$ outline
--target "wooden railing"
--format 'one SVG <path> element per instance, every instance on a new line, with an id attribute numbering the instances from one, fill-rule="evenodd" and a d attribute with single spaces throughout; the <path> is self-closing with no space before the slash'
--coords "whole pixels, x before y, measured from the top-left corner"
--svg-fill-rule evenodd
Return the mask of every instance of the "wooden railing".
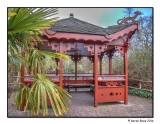
<path id="1" fill-rule="evenodd" d="M 137 79 L 129 78 L 128 80 L 134 81 L 138 82 L 138 87 L 128 86 L 130 88 L 139 89 L 147 91 L 152 92 L 152 90 L 142 88 L 142 83 L 152 83 L 152 81 L 145 81 Z"/>

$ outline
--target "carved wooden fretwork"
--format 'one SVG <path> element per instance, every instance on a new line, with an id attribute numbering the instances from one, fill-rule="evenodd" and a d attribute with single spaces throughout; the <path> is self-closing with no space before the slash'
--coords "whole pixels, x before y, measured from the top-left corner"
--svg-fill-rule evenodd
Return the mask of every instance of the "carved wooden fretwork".
<path id="1" fill-rule="evenodd" d="M 98 51 L 98 55 L 102 55 L 100 54 L 102 53 L 107 49 L 107 45 L 97 45 L 97 51 L 98 49 L 97 53 Z M 84 44 L 84 47 L 87 48 L 88 52 L 92 53 L 90 54 L 93 55 L 94 55 L 94 45 L 92 44 Z"/>
<path id="2" fill-rule="evenodd" d="M 107 45 L 97 45 L 98 47 L 98 55 L 100 55 L 107 49 Z"/>
<path id="3" fill-rule="evenodd" d="M 122 81 L 107 81 L 99 84 L 101 85 L 110 87 L 114 86 L 112 87 L 117 86 L 124 86 L 124 82 Z"/>
<path id="4" fill-rule="evenodd" d="M 43 42 L 43 45 L 42 43 L 38 43 L 38 49 L 41 50 L 48 51 L 52 51 L 52 46 L 48 45 L 48 42 Z"/>
<path id="5" fill-rule="evenodd" d="M 118 84 L 118 82 L 113 81 L 115 82 L 111 81 L 113 82 L 108 81 L 110 82 L 106 82 L 106 86 L 117 86 Z"/>
<path id="6" fill-rule="evenodd" d="M 64 54 L 69 50 L 72 48 L 74 48 L 75 44 L 74 46 L 74 43 L 62 43 L 62 46 L 61 46 L 63 50 L 62 54 L 63 52 Z M 49 46 L 50 46 L 53 48 L 51 49 L 57 52 L 59 52 L 60 48 L 60 43 L 54 42 L 49 42 L 48 45 Z"/>
<path id="7" fill-rule="evenodd" d="M 84 47 L 87 48 L 88 52 L 92 53 L 90 54 L 93 55 L 94 55 L 94 45 L 92 44 L 84 44 Z"/>
<path id="8" fill-rule="evenodd" d="M 79 61 L 84 57 L 81 56 L 71 56 L 72 61 Z"/>
<path id="9" fill-rule="evenodd" d="M 110 52 L 106 52 L 106 55 L 109 57 L 113 57 L 115 52 L 116 51 L 108 51 Z"/>
<path id="10" fill-rule="evenodd" d="M 75 44 L 73 43 L 63 43 L 63 53 L 65 53 L 70 50 L 72 50 L 70 49 L 75 47 Z"/>
<path id="11" fill-rule="evenodd" d="M 53 51 L 59 52 L 60 48 L 60 47 L 59 43 L 54 42 L 50 42 L 49 41 L 48 46 L 51 46 Z"/>
<path id="12" fill-rule="evenodd" d="M 94 56 L 89 56 L 88 58 L 93 64 L 94 60 Z"/>
<path id="13" fill-rule="evenodd" d="M 125 47 L 117 46 L 115 46 L 115 50 L 117 50 L 123 57 L 125 52 Z"/>
<path id="14" fill-rule="evenodd" d="M 70 80 L 70 77 L 68 76 L 63 76 L 63 80 Z"/>

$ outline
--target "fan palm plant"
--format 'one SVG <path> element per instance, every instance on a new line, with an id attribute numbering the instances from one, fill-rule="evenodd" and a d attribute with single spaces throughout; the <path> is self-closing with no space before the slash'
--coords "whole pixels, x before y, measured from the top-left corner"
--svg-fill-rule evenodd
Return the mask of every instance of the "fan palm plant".
<path id="1" fill-rule="evenodd" d="M 40 30 L 48 28 L 55 23 L 56 19 L 54 16 L 57 12 L 58 10 L 55 8 L 9 8 L 8 11 L 8 59 L 10 64 L 17 65 L 19 66 L 20 63 L 25 63 L 26 67 L 30 67 L 31 71 L 34 75 L 34 80 L 31 86 L 29 87 L 25 85 L 20 82 L 20 87 L 14 92 L 12 96 L 14 97 L 14 102 L 17 108 L 20 109 L 20 108 L 24 102 L 24 100 L 26 101 L 24 110 L 31 110 L 31 112 L 35 115 L 39 115 L 39 114 L 42 108 L 43 114 L 45 117 L 48 113 L 47 104 L 49 99 L 49 101 L 56 116 L 62 115 L 67 112 L 68 108 L 65 103 L 66 101 L 70 103 L 70 98 L 72 97 L 68 94 L 69 93 L 55 84 L 48 78 L 44 75 L 48 68 L 52 67 L 52 69 L 56 68 L 56 64 L 54 64 L 54 59 L 57 58 L 65 60 L 69 56 L 61 54 L 46 51 L 42 51 L 30 46 L 32 46 L 36 42 L 43 43 L 40 38 L 41 32 L 40 34 Z M 34 72 L 39 64 L 39 74 Z M 25 58 L 19 54 L 23 52 L 25 52 Z M 44 66 L 47 65 L 46 67 Z"/>
<path id="2" fill-rule="evenodd" d="M 31 110 L 32 114 L 35 115 L 39 115 L 41 112 L 41 107 L 43 116 L 46 116 L 48 113 L 48 109 L 47 105 L 50 104 L 53 110 L 55 115 L 58 116 L 65 114 L 68 110 L 68 108 L 65 103 L 64 101 L 68 101 L 70 104 L 71 102 L 69 98 L 71 97 L 66 90 L 64 90 L 60 87 L 55 84 L 48 78 L 45 75 L 41 74 L 37 74 L 35 77 L 35 79 L 32 85 L 29 87 L 23 84 L 21 84 L 21 88 L 15 91 L 12 95 L 12 96 L 14 99 L 13 103 L 15 103 L 16 107 L 19 109 L 22 107 L 20 106 L 24 104 L 24 100 L 26 102 L 25 105 L 24 111 Z"/>
<path id="3" fill-rule="evenodd" d="M 24 59 L 20 57 L 20 51 L 22 52 L 26 51 L 29 47 L 28 46 L 32 45 L 34 41 L 35 42 L 42 42 L 40 38 L 39 39 L 40 34 L 39 30 L 50 28 L 50 26 L 56 22 L 56 18 L 54 16 L 57 12 L 58 10 L 55 8 L 14 8 L 9 8 L 8 11 L 8 58 L 10 63 L 10 60 L 13 64 L 14 60 L 13 62 L 12 60 L 20 58 L 21 61 Z M 50 19 L 47 19 L 48 18 Z"/>

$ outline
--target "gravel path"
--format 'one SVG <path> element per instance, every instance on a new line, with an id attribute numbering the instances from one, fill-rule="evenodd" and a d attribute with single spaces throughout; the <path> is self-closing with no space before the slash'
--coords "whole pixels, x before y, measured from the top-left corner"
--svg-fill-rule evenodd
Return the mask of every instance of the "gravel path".
<path id="1" fill-rule="evenodd" d="M 69 112 L 63 116 L 61 117 L 149 117 L 147 118 L 152 117 L 152 100 L 148 100 L 148 99 L 135 96 L 129 95 L 129 103 L 130 104 L 126 105 L 120 102 L 100 104 L 99 103 L 98 107 L 94 107 L 94 98 L 93 93 L 89 92 L 72 92 L 70 93 L 72 96 L 72 103 L 69 107 Z M 31 117 L 31 113 L 29 112 L 24 112 L 17 110 L 16 109 L 12 103 L 12 99 L 10 97 L 8 100 L 8 117 Z M 49 109 L 49 115 L 46 117 L 54 117 L 54 115 L 51 109 Z"/>

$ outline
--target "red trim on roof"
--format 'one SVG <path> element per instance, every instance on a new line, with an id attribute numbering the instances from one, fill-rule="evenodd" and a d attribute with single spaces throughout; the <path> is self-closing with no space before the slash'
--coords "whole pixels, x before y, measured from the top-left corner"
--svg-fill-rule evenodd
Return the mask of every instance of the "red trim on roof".
<path id="1" fill-rule="evenodd" d="M 83 34 L 74 33 L 58 32 L 54 32 L 46 30 L 42 30 L 42 34 L 48 38 L 49 39 L 57 40 L 72 41 L 76 40 L 77 41 L 83 41 L 88 42 L 86 41 L 91 42 L 89 41 L 98 42 L 111 42 L 116 40 L 120 37 L 123 37 L 125 35 L 129 35 L 131 31 L 132 35 L 134 31 L 135 32 L 137 29 L 138 31 L 138 24 L 134 24 L 118 32 L 111 35 L 101 36 L 103 35 L 99 35 Z"/>

